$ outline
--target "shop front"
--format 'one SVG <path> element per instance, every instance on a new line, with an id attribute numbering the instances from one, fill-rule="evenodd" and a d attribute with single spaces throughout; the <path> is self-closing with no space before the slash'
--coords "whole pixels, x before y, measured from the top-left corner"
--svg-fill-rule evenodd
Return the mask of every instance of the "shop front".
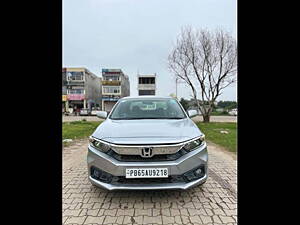
<path id="1" fill-rule="evenodd" d="M 67 110 L 67 95 L 62 95 L 62 113 L 65 113 Z"/>
<path id="2" fill-rule="evenodd" d="M 103 96 L 102 99 L 102 110 L 107 112 L 109 113 L 112 109 L 116 103 L 120 98 L 119 96 Z"/>
<path id="3" fill-rule="evenodd" d="M 69 113 L 74 113 L 75 115 L 79 115 L 79 113 L 82 108 L 86 108 L 86 104 L 85 95 L 83 94 L 68 94 L 67 97 L 68 106 L 69 110 Z"/>

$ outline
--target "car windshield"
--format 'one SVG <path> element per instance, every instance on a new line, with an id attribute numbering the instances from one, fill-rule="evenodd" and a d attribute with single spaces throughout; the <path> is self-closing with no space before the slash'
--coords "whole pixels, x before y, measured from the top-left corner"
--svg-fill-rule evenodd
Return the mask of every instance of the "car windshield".
<path id="1" fill-rule="evenodd" d="M 182 119 L 186 117 L 186 116 L 179 104 L 175 99 L 124 99 L 119 102 L 116 106 L 111 114 L 110 119 L 117 120 L 142 119 Z"/>

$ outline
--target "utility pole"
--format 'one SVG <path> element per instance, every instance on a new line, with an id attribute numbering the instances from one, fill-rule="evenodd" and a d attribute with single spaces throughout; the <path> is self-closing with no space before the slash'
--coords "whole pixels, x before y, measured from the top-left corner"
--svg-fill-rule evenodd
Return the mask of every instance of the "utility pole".
<path id="1" fill-rule="evenodd" d="M 177 99 L 178 86 L 177 88 L 178 84 L 179 83 L 183 83 L 185 82 L 180 82 L 178 81 L 179 79 L 177 76 L 175 80 L 176 86 L 176 97 Z"/>
<path id="2" fill-rule="evenodd" d="M 176 99 L 177 97 L 177 86 L 178 78 L 177 76 L 175 80 L 176 84 Z"/>

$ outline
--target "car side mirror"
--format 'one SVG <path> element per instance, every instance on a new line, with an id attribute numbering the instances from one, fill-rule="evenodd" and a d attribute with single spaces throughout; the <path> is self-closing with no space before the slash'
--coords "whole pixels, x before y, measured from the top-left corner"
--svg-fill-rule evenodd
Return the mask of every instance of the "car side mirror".
<path id="1" fill-rule="evenodd" d="M 101 111 L 97 113 L 97 117 L 102 119 L 106 119 L 107 117 L 107 112 L 103 111 Z"/>
<path id="2" fill-rule="evenodd" d="M 188 110 L 188 114 L 190 118 L 192 118 L 198 115 L 198 114 L 197 110 Z"/>

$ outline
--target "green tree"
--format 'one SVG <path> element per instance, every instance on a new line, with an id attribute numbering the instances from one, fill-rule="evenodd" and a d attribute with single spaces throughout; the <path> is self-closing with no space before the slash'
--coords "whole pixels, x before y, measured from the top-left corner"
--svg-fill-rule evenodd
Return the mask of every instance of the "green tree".
<path id="1" fill-rule="evenodd" d="M 183 98 L 180 99 L 180 103 L 186 111 L 188 108 L 188 101 Z"/>
<path id="2" fill-rule="evenodd" d="M 219 101 L 217 105 L 217 107 L 226 109 L 231 110 L 229 109 L 237 108 L 237 102 L 235 101 Z"/>

